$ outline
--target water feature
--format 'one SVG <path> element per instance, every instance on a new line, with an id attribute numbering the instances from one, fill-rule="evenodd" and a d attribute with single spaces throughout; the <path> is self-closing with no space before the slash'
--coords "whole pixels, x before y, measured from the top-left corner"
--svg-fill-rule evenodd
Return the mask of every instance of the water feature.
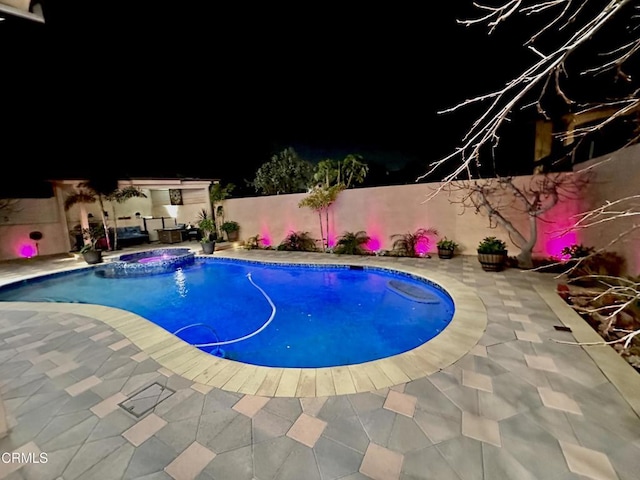
<path id="1" fill-rule="evenodd" d="M 136 276 L 144 276 L 172 272 L 179 268 L 183 268 L 195 263 L 195 255 L 189 248 L 161 248 L 136 253 L 121 255 L 118 260 L 97 267 L 95 271 L 96 275 L 113 278 L 118 278 Z"/>

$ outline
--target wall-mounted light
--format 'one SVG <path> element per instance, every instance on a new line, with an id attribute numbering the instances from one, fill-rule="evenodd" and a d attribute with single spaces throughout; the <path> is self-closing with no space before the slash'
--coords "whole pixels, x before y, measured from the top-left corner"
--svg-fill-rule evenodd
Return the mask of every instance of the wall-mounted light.
<path id="1" fill-rule="evenodd" d="M 42 239 L 43 238 L 43 234 L 39 231 L 33 231 L 29 233 L 29 238 L 35 242 L 35 254 L 39 256 L 39 246 L 38 241 Z"/>

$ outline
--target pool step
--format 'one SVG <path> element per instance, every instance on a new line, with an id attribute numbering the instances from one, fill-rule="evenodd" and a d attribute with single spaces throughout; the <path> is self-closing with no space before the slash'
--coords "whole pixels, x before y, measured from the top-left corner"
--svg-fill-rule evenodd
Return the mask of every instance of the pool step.
<path id="1" fill-rule="evenodd" d="M 440 303 L 440 299 L 426 290 L 418 286 L 396 280 L 389 280 L 386 285 L 389 289 L 402 296 L 416 302 L 428 304 L 435 304 Z"/>

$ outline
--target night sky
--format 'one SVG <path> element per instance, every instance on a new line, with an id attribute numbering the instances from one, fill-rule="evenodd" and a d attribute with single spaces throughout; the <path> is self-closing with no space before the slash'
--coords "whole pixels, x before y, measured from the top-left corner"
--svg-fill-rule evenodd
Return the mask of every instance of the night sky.
<path id="1" fill-rule="evenodd" d="M 24 175 L 54 178 L 73 176 L 111 175 L 136 177 L 173 176 L 216 178 L 240 184 L 253 178 L 255 170 L 273 154 L 291 145 L 306 159 L 340 158 L 349 153 L 360 153 L 374 168 L 371 177 L 411 183 L 430 163 L 455 148 L 477 110 L 439 116 L 437 112 L 471 96 L 500 87 L 528 58 L 509 30 L 489 38 L 481 28 L 469 29 L 456 24 L 456 19 L 470 16 L 470 1 L 443 2 L 428 6 L 370 6 L 360 9 L 306 4 L 298 10 L 240 6 L 191 11 L 161 2 L 118 10 L 103 1 L 77 11 L 68 6 L 47 6 L 45 26 L 15 21 L 0 23 L 0 44 L 15 46 L 3 59 L 5 87 L 1 100 L 3 165 L 16 164 Z M 394 172 L 402 169 L 404 178 L 394 177 Z"/>

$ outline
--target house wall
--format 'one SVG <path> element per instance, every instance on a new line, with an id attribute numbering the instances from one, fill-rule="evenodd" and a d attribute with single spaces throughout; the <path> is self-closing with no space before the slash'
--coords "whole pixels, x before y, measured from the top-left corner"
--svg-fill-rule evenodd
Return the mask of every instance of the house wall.
<path id="1" fill-rule="evenodd" d="M 108 222 L 109 226 L 113 226 L 113 208 L 115 207 L 116 222 L 118 227 L 131 226 L 143 226 L 142 218 L 136 218 L 135 214 L 139 212 L 141 217 L 146 215 L 150 215 L 152 210 L 152 202 L 149 190 L 142 190 L 148 198 L 138 197 L 129 199 L 123 203 L 112 202 L 104 201 L 104 210 L 108 213 Z M 86 212 L 94 222 L 101 222 L 100 206 L 98 202 L 87 204 L 76 204 L 72 206 L 63 213 L 68 225 L 68 229 L 72 229 L 81 223 L 81 209 L 84 208 Z M 73 190 L 73 186 L 66 186 L 61 188 L 61 195 L 64 197 Z"/>
<path id="2" fill-rule="evenodd" d="M 201 189 L 195 190 L 189 190 L 185 189 L 182 193 L 183 197 L 183 205 L 171 205 L 168 190 L 151 190 L 151 213 L 154 217 L 159 218 L 163 217 L 165 218 L 170 217 L 175 219 L 175 223 L 190 224 L 196 224 L 200 213 L 208 201 L 206 191 Z"/>
<path id="3" fill-rule="evenodd" d="M 0 260 L 34 256 L 38 254 L 43 255 L 48 255 L 66 251 L 67 240 L 64 235 L 64 231 L 61 227 L 62 219 L 59 212 L 57 198 L 52 196 L 51 198 L 25 199 L 17 199 L 11 209 L 3 211 L 0 215 Z M 42 239 L 37 242 L 29 238 L 29 234 L 37 230 L 43 234 Z"/>
<path id="4" fill-rule="evenodd" d="M 0 210 L 0 261 L 37 255 L 50 255 L 70 252 L 76 241 L 69 232 L 81 223 L 82 209 L 92 216 L 92 221 L 101 223 L 100 204 L 94 203 L 73 205 L 66 211 L 64 207 L 64 200 L 75 188 L 77 182 L 55 182 L 54 187 L 54 196 L 46 199 L 16 199 L 14 208 Z M 205 208 L 210 214 L 210 207 L 207 193 L 209 182 L 198 182 L 194 188 L 183 188 L 183 205 L 171 206 L 168 194 L 168 187 L 140 188 L 146 197 L 132 198 L 123 203 L 104 202 L 104 208 L 108 213 L 108 226 L 114 226 L 114 205 L 117 226 L 144 226 L 143 217 L 165 217 L 166 225 L 178 223 L 192 224 L 197 223 L 199 213 Z M 156 224 L 149 220 L 150 240 L 157 240 L 157 232 L 153 229 L 161 227 L 161 221 Z M 36 248 L 36 242 L 28 238 L 31 231 L 40 231 L 43 235 Z M 135 213 L 140 213 L 140 218 L 136 217 Z"/>

